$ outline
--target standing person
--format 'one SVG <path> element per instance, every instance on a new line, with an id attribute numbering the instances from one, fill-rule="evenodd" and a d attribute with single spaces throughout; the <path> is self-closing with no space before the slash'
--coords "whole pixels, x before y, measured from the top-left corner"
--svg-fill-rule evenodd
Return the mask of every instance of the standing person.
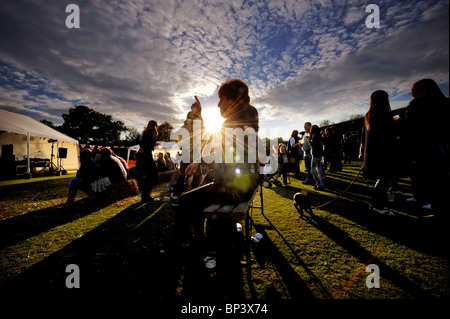
<path id="1" fill-rule="evenodd" d="M 352 153 L 352 137 L 351 133 L 346 133 L 348 134 L 343 134 L 343 137 L 341 142 L 342 148 L 343 157 L 344 163 L 346 163 L 351 164 L 352 156 L 351 151 Z"/>
<path id="2" fill-rule="evenodd" d="M 436 215 L 440 215 L 448 206 L 446 198 L 450 192 L 449 185 L 450 139 L 447 121 L 450 117 L 450 105 L 448 97 L 444 95 L 435 81 L 431 79 L 423 79 L 414 83 L 411 88 L 411 101 L 407 107 L 403 121 L 404 125 L 400 136 L 402 144 L 406 151 L 409 163 L 413 197 L 413 201 L 419 201 L 427 209 L 431 208 Z M 417 134 L 423 130 L 424 125 L 430 125 L 432 134 Z"/>
<path id="3" fill-rule="evenodd" d="M 310 139 L 310 135 L 311 123 L 309 122 L 305 122 L 304 126 L 305 132 L 302 138 L 303 144 L 302 142 L 302 147 L 304 155 L 304 160 L 307 176 L 303 184 L 308 185 L 314 185 L 314 178 L 311 172 L 311 152 Z"/>
<path id="4" fill-rule="evenodd" d="M 323 147 L 323 151 L 322 168 L 325 172 L 328 168 L 329 163 L 330 165 L 330 171 L 331 169 L 331 154 L 332 156 L 331 147 L 331 135 L 330 128 L 325 128 L 324 130 L 320 132 L 322 139 Z"/>
<path id="5" fill-rule="evenodd" d="M 283 182 L 282 187 L 286 187 L 287 185 L 287 174 L 292 164 L 289 160 L 289 157 L 287 153 L 286 145 L 285 145 L 281 143 L 279 145 L 278 166 L 279 168 L 277 174 L 281 174 L 282 176 Z"/>
<path id="6" fill-rule="evenodd" d="M 189 164 L 193 163 L 194 135 L 194 121 L 200 121 L 201 130 L 200 134 L 203 135 L 204 128 L 204 124 L 201 112 L 202 112 L 202 108 L 200 103 L 198 101 L 197 97 L 195 97 L 196 101 L 191 105 L 191 109 L 188 113 L 182 127 L 188 131 L 190 136 L 189 146 L 190 150 L 190 158 L 188 163 L 180 161 L 180 170 L 179 175 L 173 188 L 173 192 L 171 193 L 171 197 L 174 201 L 171 206 L 176 206 L 179 204 L 176 202 L 183 191 L 185 187 L 186 180 L 186 176 L 185 171 Z M 200 169 L 195 172 L 192 184 L 194 186 L 198 185 L 201 178 L 201 171 Z"/>
<path id="7" fill-rule="evenodd" d="M 298 135 L 298 130 L 293 130 L 288 144 L 287 154 L 292 165 L 291 166 L 293 170 L 294 174 L 296 178 L 300 178 L 300 171 L 299 166 L 301 158 L 300 147 L 300 142 L 299 144 L 300 139 Z"/>
<path id="8" fill-rule="evenodd" d="M 141 199 L 142 202 L 147 202 L 151 200 L 151 193 L 155 183 L 158 171 L 157 166 L 154 160 L 153 155 L 153 151 L 156 144 L 160 136 L 158 129 L 158 123 L 154 120 L 150 120 L 144 130 L 141 136 L 139 144 L 140 148 L 136 154 L 136 169 L 141 177 L 140 182 L 140 187 L 142 192 Z"/>
<path id="9" fill-rule="evenodd" d="M 386 160 L 386 154 L 394 154 L 395 135 L 393 130 L 394 126 L 394 121 L 391 112 L 388 93 L 382 90 L 379 90 L 372 93 L 370 100 L 370 107 L 365 116 L 361 139 L 362 146 L 364 150 L 363 172 L 365 177 L 376 181 L 374 188 L 371 202 L 368 207 L 377 213 L 393 215 L 393 213 L 386 207 L 388 202 L 387 197 L 387 192 L 393 179 L 394 169 L 394 160 L 390 161 Z"/>
<path id="10" fill-rule="evenodd" d="M 311 172 L 313 176 L 316 183 L 314 189 L 319 190 L 323 190 L 325 186 L 324 184 L 324 180 L 321 162 L 322 162 L 323 152 L 323 144 L 321 135 L 319 127 L 316 125 L 312 125 L 310 130 L 311 138 L 310 142 L 311 146 L 312 161 L 311 164 Z"/>
<path id="11" fill-rule="evenodd" d="M 204 237 L 204 216 L 202 212 L 205 207 L 215 202 L 241 202 L 250 198 L 259 182 L 259 176 L 258 163 L 249 163 L 247 155 L 244 163 L 237 163 L 235 157 L 233 163 L 224 163 L 225 154 L 223 153 L 222 163 L 214 163 L 214 181 L 205 185 L 200 186 L 190 191 L 184 193 L 180 196 L 178 209 L 176 215 L 176 235 L 178 239 L 182 239 L 188 230 L 190 225 L 193 224 L 194 232 L 195 237 L 200 238 Z M 232 79 L 223 83 L 218 90 L 219 101 L 218 105 L 221 115 L 225 120 L 222 125 L 222 143 L 225 143 L 225 137 L 226 129 L 231 128 L 239 128 L 245 131 L 247 129 L 253 129 L 255 133 L 259 131 L 259 125 L 258 112 L 255 107 L 250 104 L 250 100 L 248 86 L 244 81 L 237 79 Z M 186 176 L 193 175 L 198 168 L 199 162 L 193 162 L 186 169 Z M 244 145 L 248 152 L 257 150 L 248 150 L 248 145 Z M 236 150 L 237 143 L 233 143 L 234 150 Z M 229 229 L 235 228 L 231 222 Z"/>

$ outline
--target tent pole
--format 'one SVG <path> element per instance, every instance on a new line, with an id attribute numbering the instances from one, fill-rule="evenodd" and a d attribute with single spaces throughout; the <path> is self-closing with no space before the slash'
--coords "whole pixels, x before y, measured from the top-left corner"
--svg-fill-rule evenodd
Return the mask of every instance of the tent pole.
<path id="1" fill-rule="evenodd" d="M 30 161 L 30 132 L 27 132 L 27 175 L 30 176 L 31 176 Z"/>
<path id="2" fill-rule="evenodd" d="M 57 169 L 58 167 L 57 175 L 59 176 L 61 175 L 61 171 L 60 167 L 61 167 L 60 163 L 59 154 L 59 140 L 57 140 L 57 151 L 56 149 L 57 154 L 56 157 L 58 166 L 57 164 Z"/>

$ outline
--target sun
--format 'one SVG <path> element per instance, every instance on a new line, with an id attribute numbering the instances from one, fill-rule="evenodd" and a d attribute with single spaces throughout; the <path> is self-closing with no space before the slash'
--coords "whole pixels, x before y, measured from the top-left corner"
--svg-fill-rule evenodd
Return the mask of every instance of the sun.
<path id="1" fill-rule="evenodd" d="M 218 107 L 214 108 L 204 108 L 202 111 L 202 116 L 204 123 L 205 130 L 206 132 L 214 134 L 219 132 L 224 121 L 224 118 L 221 117 L 220 112 Z"/>

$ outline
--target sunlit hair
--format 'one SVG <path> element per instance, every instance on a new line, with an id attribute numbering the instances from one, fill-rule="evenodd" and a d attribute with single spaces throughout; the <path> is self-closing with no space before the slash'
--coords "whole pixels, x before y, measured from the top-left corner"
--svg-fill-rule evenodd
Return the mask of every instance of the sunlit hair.
<path id="1" fill-rule="evenodd" d="M 150 120 L 147 125 L 145 129 L 145 131 L 151 132 L 153 134 L 158 134 L 158 125 L 157 121 L 153 120 Z"/>
<path id="2" fill-rule="evenodd" d="M 154 128 L 155 126 L 157 127 L 158 125 L 156 121 L 154 120 L 150 120 L 147 125 L 147 128 L 150 129 Z"/>
<path id="3" fill-rule="evenodd" d="M 286 145 L 283 143 L 279 143 L 278 148 L 278 153 L 281 153 L 281 149 L 283 146 L 286 150 Z"/>
<path id="4" fill-rule="evenodd" d="M 389 101 L 389 97 L 388 93 L 382 90 L 377 90 L 371 94 L 370 99 L 370 106 L 368 111 L 365 116 L 365 123 L 367 130 L 371 129 L 374 122 L 380 123 L 384 123 L 390 125 L 393 120 L 391 112 L 391 109 Z M 387 126 L 385 129 L 389 129 Z"/>
<path id="5" fill-rule="evenodd" d="M 247 84 L 243 81 L 239 79 L 231 79 L 221 84 L 218 93 L 219 97 L 224 97 L 230 100 L 234 101 L 238 104 L 250 104 L 249 90 Z"/>
<path id="6" fill-rule="evenodd" d="M 291 137 L 298 137 L 298 130 L 293 130 L 291 134 Z"/>
<path id="7" fill-rule="evenodd" d="M 435 81 L 431 79 L 423 79 L 414 83 L 411 88 L 411 95 L 413 99 L 418 97 L 425 96 L 430 96 L 435 98 L 438 100 L 446 101 L 447 99 Z"/>

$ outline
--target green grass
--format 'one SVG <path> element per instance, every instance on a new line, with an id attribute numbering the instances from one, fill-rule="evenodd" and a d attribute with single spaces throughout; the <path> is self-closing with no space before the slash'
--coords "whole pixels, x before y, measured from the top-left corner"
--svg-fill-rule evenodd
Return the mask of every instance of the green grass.
<path id="1" fill-rule="evenodd" d="M 445 243 L 447 239 L 445 224 L 420 217 L 425 213 L 404 200 L 410 195 L 409 179 L 400 180 L 392 208 L 398 215 L 394 217 L 376 215 L 367 210 L 373 184 L 359 177 L 345 194 L 341 194 L 358 174 L 360 162 L 345 166 L 342 173 L 327 174 L 325 191 L 317 191 L 292 177 L 288 188 L 274 187 L 263 189 L 264 203 L 264 214 L 258 209 L 253 209 L 251 217 L 251 234 L 260 233 L 265 237 L 258 245 L 252 247 L 251 278 L 244 267 L 223 281 L 205 278 L 199 262 L 202 252 L 193 247 L 180 251 L 173 246 L 175 210 L 165 201 L 139 204 L 140 196 L 133 196 L 111 204 L 106 204 L 90 208 L 85 202 L 86 195 L 78 194 L 76 205 L 70 209 L 61 211 L 55 208 L 64 202 L 70 178 L 55 178 L 18 184 L 4 183 L 0 188 L 0 291 L 39 289 L 45 289 L 58 294 L 67 294 L 64 284 L 66 265 L 73 263 L 79 265 L 84 291 L 116 292 L 120 295 L 135 300 L 176 300 L 193 295 L 201 296 L 214 290 L 214 284 L 227 289 L 228 296 L 240 295 L 248 299 L 262 299 L 269 300 L 305 298 L 330 299 L 449 299 L 449 262 Z M 292 196 L 299 190 L 308 195 L 314 208 L 341 196 L 329 204 L 315 209 L 313 217 L 307 213 L 302 219 L 293 205 Z M 365 271 L 366 264 L 377 264 L 380 270 L 380 289 L 367 289 L 365 282 L 368 275 Z M 163 184 L 154 189 L 154 195 L 168 195 Z"/>

